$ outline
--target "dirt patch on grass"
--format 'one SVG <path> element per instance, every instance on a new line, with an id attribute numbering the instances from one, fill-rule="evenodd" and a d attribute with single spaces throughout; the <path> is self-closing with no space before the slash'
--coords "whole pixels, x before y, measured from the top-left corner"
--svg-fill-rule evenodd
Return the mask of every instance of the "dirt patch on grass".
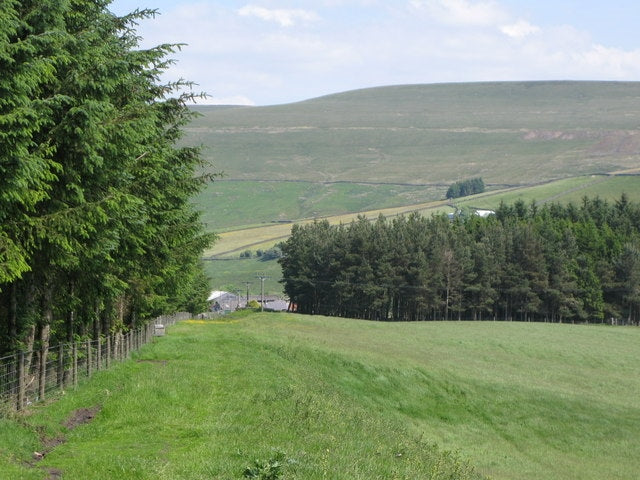
<path id="1" fill-rule="evenodd" d="M 88 408 L 81 408 L 74 411 L 68 419 L 63 422 L 63 426 L 71 430 L 83 424 L 88 423 L 95 418 L 96 414 L 100 411 L 101 407 L 99 406 L 96 406 Z"/>
<path id="2" fill-rule="evenodd" d="M 66 442 L 66 438 L 62 435 L 59 435 L 55 437 L 41 437 L 42 448 L 43 452 L 48 452 L 60 445 Z"/>
<path id="3" fill-rule="evenodd" d="M 60 469 L 54 468 L 47 468 L 46 471 L 48 475 L 45 479 L 46 480 L 58 480 L 63 478 L 63 473 Z"/>
<path id="4" fill-rule="evenodd" d="M 62 434 L 52 437 L 45 434 L 43 428 L 37 428 L 42 446 L 40 450 L 32 453 L 32 461 L 28 463 L 30 467 L 35 467 L 37 462 L 41 460 L 49 453 L 58 446 L 66 442 L 66 438 Z M 81 408 L 74 411 L 62 424 L 67 429 L 72 430 L 80 425 L 88 423 L 95 418 L 96 414 L 101 410 L 100 405 L 88 408 Z M 46 480 L 55 480 L 63 478 L 63 472 L 56 468 L 50 467 L 45 469 L 47 475 Z"/>

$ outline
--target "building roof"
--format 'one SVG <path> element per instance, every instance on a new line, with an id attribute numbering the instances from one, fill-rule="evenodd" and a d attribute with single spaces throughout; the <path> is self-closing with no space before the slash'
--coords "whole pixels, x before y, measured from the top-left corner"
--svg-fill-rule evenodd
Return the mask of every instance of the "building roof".
<path id="1" fill-rule="evenodd" d="M 221 291 L 215 290 L 210 293 L 210 294 L 207 300 L 208 301 L 212 301 L 220 298 L 226 295 L 230 295 L 230 293 L 225 291 Z"/>

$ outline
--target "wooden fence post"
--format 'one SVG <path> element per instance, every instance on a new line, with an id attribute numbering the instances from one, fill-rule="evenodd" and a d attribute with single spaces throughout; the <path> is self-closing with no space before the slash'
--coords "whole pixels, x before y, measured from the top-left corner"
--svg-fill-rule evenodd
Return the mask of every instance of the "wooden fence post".
<path id="1" fill-rule="evenodd" d="M 64 347 L 62 343 L 61 343 L 58 348 L 57 374 L 57 383 L 59 388 L 62 389 L 64 388 Z"/>
<path id="2" fill-rule="evenodd" d="M 98 371 L 101 370 L 102 356 L 102 338 L 103 337 L 99 336 L 97 342 L 97 359 L 96 368 Z"/>
<path id="3" fill-rule="evenodd" d="M 18 356 L 18 388 L 17 409 L 20 410 L 24 407 L 25 390 L 25 355 L 24 351 L 21 351 Z"/>
<path id="4" fill-rule="evenodd" d="M 91 341 L 87 339 L 86 344 L 86 358 L 87 366 L 86 364 L 87 373 L 87 377 L 90 378 L 92 374 L 92 354 Z"/>
<path id="5" fill-rule="evenodd" d="M 72 362 L 72 373 L 73 383 L 74 387 L 77 387 L 78 383 L 78 360 L 77 343 L 73 341 L 72 352 L 73 359 Z"/>
<path id="6" fill-rule="evenodd" d="M 110 368 L 111 360 L 111 336 L 109 333 L 106 338 L 106 350 L 107 348 L 106 357 L 106 369 Z"/>
<path id="7" fill-rule="evenodd" d="M 41 348 L 39 355 L 38 390 L 39 400 L 44 400 L 45 396 L 46 381 L 47 375 L 47 359 L 48 349 Z"/>

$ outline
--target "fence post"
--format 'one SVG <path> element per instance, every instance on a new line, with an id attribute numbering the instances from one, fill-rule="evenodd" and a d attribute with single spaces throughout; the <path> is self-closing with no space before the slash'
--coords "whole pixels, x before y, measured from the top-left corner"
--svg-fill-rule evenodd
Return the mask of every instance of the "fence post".
<path id="1" fill-rule="evenodd" d="M 108 369 L 110 368 L 111 358 L 111 336 L 109 333 L 106 337 L 106 350 L 107 348 L 106 355 L 106 368 Z"/>
<path id="2" fill-rule="evenodd" d="M 38 388 L 39 400 L 44 400 L 45 396 L 46 381 L 47 375 L 47 359 L 48 349 L 41 348 L 39 356 L 39 361 L 38 384 Z"/>
<path id="3" fill-rule="evenodd" d="M 86 351 L 87 373 L 87 377 L 90 378 L 92 374 L 92 353 L 91 342 L 90 340 L 86 340 Z"/>
<path id="4" fill-rule="evenodd" d="M 77 387 L 78 383 L 78 361 L 77 342 L 73 341 L 72 352 L 73 357 L 72 364 L 72 373 L 73 383 L 74 387 Z"/>
<path id="5" fill-rule="evenodd" d="M 64 347 L 62 343 L 61 343 L 58 348 L 57 374 L 57 384 L 60 389 L 64 389 Z"/>
<path id="6" fill-rule="evenodd" d="M 101 370 L 102 356 L 102 338 L 103 337 L 99 336 L 97 342 L 97 359 L 96 368 L 98 371 Z"/>
<path id="7" fill-rule="evenodd" d="M 18 366 L 18 390 L 17 409 L 20 410 L 24 407 L 25 389 L 25 355 L 24 351 L 20 351 L 19 355 Z"/>

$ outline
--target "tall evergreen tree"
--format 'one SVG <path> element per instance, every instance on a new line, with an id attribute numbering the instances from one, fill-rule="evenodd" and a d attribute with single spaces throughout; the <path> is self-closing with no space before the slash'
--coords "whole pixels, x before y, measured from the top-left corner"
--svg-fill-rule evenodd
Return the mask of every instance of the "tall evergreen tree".
<path id="1" fill-rule="evenodd" d="M 163 85 L 159 79 L 175 47 L 167 45 L 140 51 L 135 29 L 137 21 L 155 13 L 147 10 L 119 18 L 107 11 L 108 1 L 7 1 L 0 3 L 0 94 L 0 237 L 0 318 L 12 340 L 5 348 L 15 348 L 20 338 L 29 346 L 37 335 L 46 349 L 54 317 L 66 320 L 55 333 L 70 340 L 74 334 L 97 334 L 169 310 L 196 303 L 190 296 L 204 296 L 203 270 L 199 260 L 203 247 L 211 241 L 188 200 L 208 178 L 193 175 L 200 161 L 198 149 L 176 146 L 183 128 L 192 115 L 186 104 L 190 97 L 176 92 L 187 83 Z"/>

